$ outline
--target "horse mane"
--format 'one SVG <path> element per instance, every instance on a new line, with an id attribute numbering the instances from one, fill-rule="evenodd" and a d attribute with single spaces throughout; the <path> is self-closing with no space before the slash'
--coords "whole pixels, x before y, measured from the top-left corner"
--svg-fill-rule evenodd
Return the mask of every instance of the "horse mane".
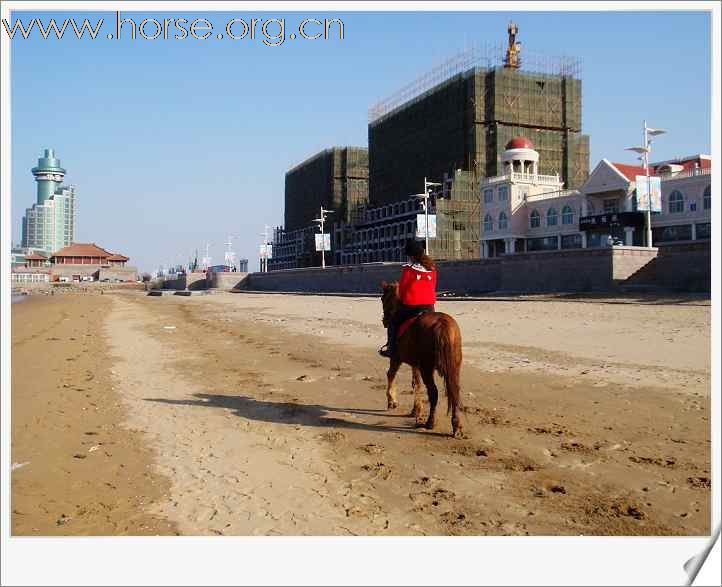
<path id="1" fill-rule="evenodd" d="M 399 283 L 398 281 L 395 281 L 391 282 L 383 282 L 382 285 L 382 289 L 384 293 L 389 292 L 393 292 L 397 297 L 398 295 L 398 291 Z"/>
<path id="2" fill-rule="evenodd" d="M 401 302 L 398 291 L 399 284 L 398 281 L 388 282 L 384 281 L 381 283 L 382 293 L 381 299 L 385 314 L 388 311 L 392 316 L 396 313 Z"/>

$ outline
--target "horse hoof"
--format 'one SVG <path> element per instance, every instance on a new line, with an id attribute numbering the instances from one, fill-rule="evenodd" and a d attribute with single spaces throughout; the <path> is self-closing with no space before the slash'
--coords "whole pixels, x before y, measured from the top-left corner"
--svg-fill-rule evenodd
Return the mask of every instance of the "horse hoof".
<path id="1" fill-rule="evenodd" d="M 398 406 L 398 402 L 389 401 L 387 405 L 387 409 L 391 410 L 392 409 L 396 409 Z"/>
<path id="2" fill-rule="evenodd" d="M 435 426 L 435 422 L 433 420 L 429 420 L 425 423 L 424 427 L 429 430 L 433 430 Z"/>
<path id="3" fill-rule="evenodd" d="M 415 423 L 415 428 L 424 428 L 426 427 L 426 423 L 425 422 L 421 420 L 417 420 Z"/>
<path id="4" fill-rule="evenodd" d="M 452 438 L 459 439 L 468 439 L 469 437 L 460 429 L 456 429 L 451 433 Z"/>

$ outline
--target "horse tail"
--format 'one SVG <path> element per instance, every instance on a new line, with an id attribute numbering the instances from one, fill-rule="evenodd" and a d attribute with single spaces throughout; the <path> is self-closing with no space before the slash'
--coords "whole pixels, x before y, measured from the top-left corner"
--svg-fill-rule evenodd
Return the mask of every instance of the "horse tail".
<path id="1" fill-rule="evenodd" d="M 436 368 L 444 379 L 447 402 L 447 412 L 451 413 L 453 406 L 461 408 L 460 383 L 460 372 L 462 357 L 461 335 L 457 324 L 450 316 L 442 321 L 435 330 Z"/>

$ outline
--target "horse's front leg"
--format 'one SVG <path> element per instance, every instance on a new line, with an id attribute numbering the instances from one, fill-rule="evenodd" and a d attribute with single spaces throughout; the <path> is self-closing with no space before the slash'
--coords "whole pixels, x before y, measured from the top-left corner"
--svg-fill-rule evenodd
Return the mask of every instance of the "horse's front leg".
<path id="1" fill-rule="evenodd" d="M 398 403 L 396 387 L 394 380 L 401 365 L 401 362 L 396 358 L 391 358 L 389 368 L 387 372 L 387 409 L 393 409 L 398 407 Z"/>
<path id="2" fill-rule="evenodd" d="M 423 422 L 421 418 L 422 409 L 421 384 L 421 375 L 418 368 L 412 366 L 412 387 L 414 398 L 413 407 L 409 415 L 410 416 L 415 418 L 417 427 L 422 426 Z"/>

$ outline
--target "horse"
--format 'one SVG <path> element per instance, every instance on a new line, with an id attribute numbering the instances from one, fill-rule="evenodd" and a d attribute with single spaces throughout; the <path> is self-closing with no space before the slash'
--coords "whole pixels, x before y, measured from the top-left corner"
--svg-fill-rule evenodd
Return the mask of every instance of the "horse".
<path id="1" fill-rule="evenodd" d="M 412 369 L 412 386 L 414 394 L 414 404 L 410 416 L 415 418 L 417 427 L 424 427 L 429 430 L 433 430 L 435 426 L 435 417 L 438 398 L 438 389 L 434 380 L 434 374 L 437 370 L 444 380 L 448 407 L 447 413 L 451 413 L 452 433 L 453 437 L 462 437 L 462 430 L 460 384 L 460 372 L 462 361 L 462 345 L 460 329 L 456 321 L 447 314 L 439 312 L 425 312 L 416 317 L 397 340 L 397 351 L 390 359 L 390 364 L 387 374 L 387 409 L 393 409 L 399 407 L 394 380 L 401 365 L 406 362 Z M 383 314 L 382 323 L 386 328 L 390 324 L 401 302 L 398 295 L 398 282 L 388 283 L 384 281 L 381 285 Z M 425 424 L 421 418 L 422 400 L 420 390 L 422 379 L 426 387 L 430 406 L 430 412 Z"/>

